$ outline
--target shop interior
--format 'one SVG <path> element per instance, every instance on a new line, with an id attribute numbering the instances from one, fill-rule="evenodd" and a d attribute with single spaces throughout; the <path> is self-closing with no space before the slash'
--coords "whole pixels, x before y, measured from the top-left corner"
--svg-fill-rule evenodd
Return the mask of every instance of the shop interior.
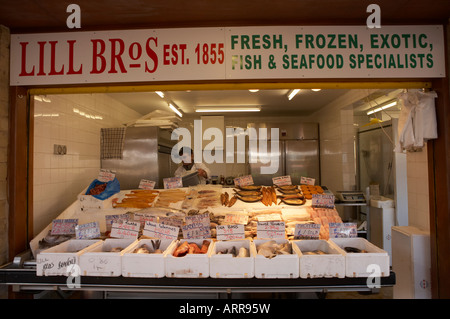
<path id="1" fill-rule="evenodd" d="M 36 94 L 31 96 L 33 115 L 33 232 L 36 236 L 77 199 L 78 195 L 97 177 L 100 169 L 111 168 L 111 162 L 101 159 L 100 142 L 102 128 L 127 128 L 158 127 L 159 144 L 172 147 L 176 141 L 169 141 L 171 132 L 178 128 L 187 128 L 194 135 L 194 120 L 202 120 L 202 131 L 209 127 L 217 127 L 223 132 L 225 146 L 226 128 L 275 127 L 280 128 L 281 139 L 299 139 L 314 140 L 314 149 L 293 150 L 306 163 L 316 167 L 308 170 L 303 163 L 293 162 L 290 173 L 293 178 L 309 174 L 321 185 L 337 195 L 340 191 L 363 193 L 367 202 L 360 205 L 335 205 L 343 221 L 358 223 L 358 236 L 364 237 L 391 254 L 392 250 L 390 231 L 392 226 L 413 226 L 423 230 L 429 229 L 428 213 L 427 154 L 426 146 L 416 152 L 393 153 L 398 136 L 398 122 L 401 112 L 398 96 L 407 89 L 380 88 L 364 89 L 338 88 L 318 88 L 298 89 L 245 89 L 177 90 L 133 92 L 93 93 Z M 208 182 L 231 184 L 234 178 L 253 173 L 247 157 L 244 163 L 215 162 L 208 164 L 213 178 Z M 126 169 L 122 181 L 120 175 L 116 175 L 123 189 L 137 188 L 138 181 L 127 181 L 125 175 L 137 174 L 139 178 L 160 179 L 172 176 L 178 166 L 169 160 L 169 164 L 159 162 L 166 169 L 158 175 L 142 177 L 142 163 Z M 313 123 L 318 131 L 313 137 L 299 137 L 291 132 L 300 130 Z M 370 207 L 370 198 L 393 202 L 391 211 Z M 203 148 L 211 141 L 203 139 Z M 290 151 L 285 150 L 287 159 Z M 287 173 L 278 171 L 279 176 Z"/>

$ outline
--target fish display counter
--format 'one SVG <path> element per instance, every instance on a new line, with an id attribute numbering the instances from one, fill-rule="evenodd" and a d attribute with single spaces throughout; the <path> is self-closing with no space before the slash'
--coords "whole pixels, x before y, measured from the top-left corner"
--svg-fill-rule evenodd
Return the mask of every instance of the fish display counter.
<path id="1" fill-rule="evenodd" d="M 259 186 L 244 188 L 224 188 L 219 184 L 162 190 L 123 190 L 98 204 L 83 194 L 34 238 L 30 241 L 30 250 L 0 269 L 0 283 L 12 285 L 19 291 L 57 289 L 70 290 L 69 278 L 76 278 L 82 290 L 159 293 L 163 292 L 229 294 L 246 292 L 359 291 L 377 291 L 380 287 L 395 285 L 395 274 L 389 270 L 389 254 L 362 238 L 348 238 L 344 241 L 334 238 L 330 227 L 345 225 L 334 208 L 318 208 L 311 205 L 310 191 L 323 192 L 322 188 L 315 188 Z M 372 286 L 369 281 L 375 277 L 377 284 Z M 375 263 L 379 266 L 374 271 L 370 266 Z"/>

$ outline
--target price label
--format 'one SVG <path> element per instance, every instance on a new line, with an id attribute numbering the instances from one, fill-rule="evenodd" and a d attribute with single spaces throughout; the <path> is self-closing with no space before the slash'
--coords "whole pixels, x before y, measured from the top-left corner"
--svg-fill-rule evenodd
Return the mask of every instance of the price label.
<path id="1" fill-rule="evenodd" d="M 315 179 L 311 178 L 305 177 L 302 176 L 300 180 L 300 184 L 307 185 L 315 185 Z"/>
<path id="2" fill-rule="evenodd" d="M 259 216 L 257 216 L 257 220 L 262 222 L 271 221 L 281 221 L 283 220 L 281 214 L 276 213 L 272 213 L 270 214 L 263 214 Z"/>
<path id="3" fill-rule="evenodd" d="M 281 186 L 292 185 L 291 176 L 280 176 L 278 177 L 273 177 L 272 180 L 274 185 Z"/>
<path id="4" fill-rule="evenodd" d="M 229 213 L 225 215 L 224 222 L 227 224 L 241 224 L 246 225 L 248 222 L 248 214 L 240 213 Z"/>
<path id="5" fill-rule="evenodd" d="M 163 239 L 176 239 L 178 238 L 179 228 L 177 227 L 172 226 L 164 224 L 148 221 L 146 221 L 145 224 L 143 231 L 143 235 L 150 237 L 153 237 Z"/>
<path id="6" fill-rule="evenodd" d="M 260 238 L 281 239 L 285 239 L 285 222 L 281 221 L 272 221 L 260 222 L 260 220 L 257 224 L 257 237 Z"/>
<path id="7" fill-rule="evenodd" d="M 253 179 L 251 175 L 246 175 L 248 176 L 241 176 L 234 179 L 234 182 L 235 186 L 243 186 L 252 185 L 254 184 Z"/>
<path id="8" fill-rule="evenodd" d="M 217 236 L 217 240 L 226 240 L 243 239 L 245 238 L 245 234 L 244 225 L 242 224 L 233 224 L 231 225 L 220 225 L 216 226 Z"/>
<path id="9" fill-rule="evenodd" d="M 332 238 L 353 238 L 357 237 L 357 227 L 356 223 L 329 223 L 329 237 Z"/>
<path id="10" fill-rule="evenodd" d="M 118 215 L 107 215 L 105 216 L 106 228 L 107 231 L 111 231 L 112 224 L 115 222 L 116 223 L 121 223 L 129 219 L 129 215 L 127 214 L 120 214 Z"/>
<path id="11" fill-rule="evenodd" d="M 128 221 L 128 220 L 121 223 L 114 223 L 113 222 L 110 236 L 112 237 L 119 238 L 125 238 L 136 239 L 138 236 L 140 228 L 140 223 L 138 222 L 132 221 Z"/>
<path id="12" fill-rule="evenodd" d="M 157 217 L 152 215 L 150 215 L 143 213 L 134 213 L 134 220 L 140 222 L 141 229 L 142 228 L 143 228 L 146 221 L 157 222 Z"/>
<path id="13" fill-rule="evenodd" d="M 162 224 L 173 226 L 180 228 L 181 228 L 183 224 L 183 220 L 178 218 L 168 217 L 159 217 L 159 222 Z"/>
<path id="14" fill-rule="evenodd" d="M 208 213 L 203 213 L 205 214 L 199 214 L 190 216 L 186 216 L 185 219 L 187 225 L 192 224 L 201 224 L 205 226 L 210 226 L 210 218 Z"/>
<path id="15" fill-rule="evenodd" d="M 86 223 L 88 224 L 77 225 L 75 228 L 76 234 L 76 238 L 79 239 L 87 239 L 98 238 L 101 236 L 99 222 L 95 221 L 97 222 Z"/>
<path id="16" fill-rule="evenodd" d="M 335 196 L 332 194 L 313 194 L 312 197 L 312 207 L 319 208 L 334 208 Z"/>
<path id="17" fill-rule="evenodd" d="M 187 224 L 182 226 L 182 231 L 184 240 L 185 239 L 204 239 L 212 237 L 211 236 L 210 227 L 209 223 L 206 227 L 204 224 L 200 223 L 190 223 L 192 224 Z"/>
<path id="18" fill-rule="evenodd" d="M 297 239 L 319 239 L 320 229 L 321 225 L 319 224 L 296 224 L 294 232 L 294 238 Z"/>
<path id="19" fill-rule="evenodd" d="M 114 180 L 115 176 L 115 171 L 105 169 L 101 169 L 100 171 L 97 179 L 102 182 L 108 182 Z"/>
<path id="20" fill-rule="evenodd" d="M 54 235 L 72 235 L 76 233 L 75 228 L 78 224 L 78 219 L 57 219 L 52 221 L 52 225 L 51 234 Z"/>
<path id="21" fill-rule="evenodd" d="M 163 179 L 164 189 L 168 189 L 179 188 L 183 187 L 182 181 L 182 177 L 172 177 L 170 178 L 165 178 Z"/>
<path id="22" fill-rule="evenodd" d="M 156 183 L 155 181 L 146 180 L 142 178 L 139 184 L 138 188 L 141 189 L 153 190 Z"/>

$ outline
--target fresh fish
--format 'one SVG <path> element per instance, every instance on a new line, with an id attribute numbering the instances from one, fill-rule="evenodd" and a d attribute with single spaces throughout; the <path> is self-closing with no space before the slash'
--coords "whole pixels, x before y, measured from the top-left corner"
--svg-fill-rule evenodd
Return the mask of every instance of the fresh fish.
<path id="1" fill-rule="evenodd" d="M 153 215 L 151 216 L 166 217 L 185 217 L 185 213 L 183 211 L 175 209 L 160 207 L 148 207 L 150 208 L 145 208 L 134 212 L 132 213 L 146 214 Z"/>
<path id="2" fill-rule="evenodd" d="M 133 251 L 133 253 L 144 254 L 150 254 L 150 250 L 148 246 L 145 244 L 144 243 L 141 247 L 137 248 Z"/>
<path id="3" fill-rule="evenodd" d="M 239 250 L 239 252 L 237 256 L 238 258 L 245 257 L 249 257 L 249 254 L 248 249 L 244 248 L 246 247 L 241 247 Z"/>
<path id="4" fill-rule="evenodd" d="M 123 250 L 123 248 L 119 247 L 115 247 L 113 248 L 112 248 L 110 252 L 119 252 Z"/>
<path id="5" fill-rule="evenodd" d="M 277 244 L 275 240 L 271 240 L 259 245 L 257 254 L 265 256 L 265 257 L 270 259 L 277 256 L 277 255 L 286 254 L 292 254 L 292 247 L 290 243 L 287 243 Z"/>
<path id="6" fill-rule="evenodd" d="M 151 241 L 153 248 L 154 253 L 159 254 L 163 253 L 162 252 L 162 250 L 160 248 L 161 240 L 151 240 Z"/>

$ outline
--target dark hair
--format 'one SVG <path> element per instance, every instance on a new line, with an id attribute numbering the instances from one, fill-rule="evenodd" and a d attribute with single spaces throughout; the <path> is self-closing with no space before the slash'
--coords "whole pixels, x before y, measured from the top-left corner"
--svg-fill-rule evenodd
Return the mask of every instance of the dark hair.
<path id="1" fill-rule="evenodd" d="M 180 157 L 184 155 L 182 154 L 188 154 L 190 153 L 191 155 L 194 154 L 193 150 L 189 147 L 183 146 L 179 151 L 179 155 Z"/>

